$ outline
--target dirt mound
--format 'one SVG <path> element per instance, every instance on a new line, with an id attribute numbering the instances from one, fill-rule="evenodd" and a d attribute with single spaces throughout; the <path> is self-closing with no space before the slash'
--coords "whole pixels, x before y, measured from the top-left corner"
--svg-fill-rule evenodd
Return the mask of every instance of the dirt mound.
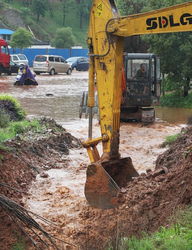
<path id="1" fill-rule="evenodd" d="M 138 177 L 123 190 L 119 198 L 120 205 L 117 209 L 104 211 L 88 208 L 81 212 L 81 217 L 84 227 L 74 235 L 74 238 L 78 238 L 78 244 L 81 244 L 82 249 L 104 249 L 110 241 L 115 246 L 119 238 L 122 237 L 134 235 L 140 236 L 144 231 L 149 233 L 157 230 L 160 226 L 168 224 L 170 216 L 173 215 L 178 208 L 183 207 L 192 203 L 192 129 L 188 128 L 182 136 L 174 143 L 170 149 L 159 158 L 165 159 L 166 164 L 162 163 L 158 160 L 158 169 L 143 176 Z M 168 166 L 167 162 L 172 162 Z M 164 166 L 169 167 L 169 170 Z"/>
<path id="2" fill-rule="evenodd" d="M 64 168 L 69 164 L 63 159 L 69 154 L 69 150 L 73 148 L 80 148 L 80 141 L 74 137 L 52 120 L 42 119 L 41 124 L 47 128 L 44 130 L 44 134 L 33 134 L 29 132 L 22 136 L 22 140 L 19 136 L 14 140 L 6 143 L 7 149 L 0 149 L 0 194 L 8 197 L 22 204 L 21 199 L 30 186 L 31 181 L 35 179 L 36 175 L 51 168 Z M 13 231 L 18 231 L 4 212 L 0 208 L 0 249 L 10 249 L 10 247 L 15 240 L 16 234 L 13 236 Z M 42 173 L 42 177 L 46 177 Z"/>
<path id="3" fill-rule="evenodd" d="M 16 107 L 16 105 L 14 101 L 8 100 L 4 99 L 6 100 L 0 100 L 0 110 L 9 115 L 11 121 L 18 121 L 24 118 L 24 112 L 22 115 L 22 110 L 20 108 Z"/>
<path id="4" fill-rule="evenodd" d="M 156 162 L 156 169 L 160 168 L 161 167 L 165 167 L 169 169 L 170 168 L 174 167 L 178 167 L 183 164 L 182 163 L 183 161 L 192 150 L 192 126 L 182 129 L 182 130 L 180 135 L 175 142 L 173 142 L 169 149 L 166 152 L 159 156 Z"/>

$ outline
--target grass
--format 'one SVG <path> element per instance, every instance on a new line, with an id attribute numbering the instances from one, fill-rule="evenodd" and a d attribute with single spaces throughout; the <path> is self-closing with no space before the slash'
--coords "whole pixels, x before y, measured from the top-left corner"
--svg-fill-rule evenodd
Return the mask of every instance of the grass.
<path id="1" fill-rule="evenodd" d="M 192 207 L 190 207 L 184 211 L 180 211 L 176 214 L 175 218 L 171 218 L 174 224 L 169 227 L 170 228 L 165 227 L 161 227 L 159 231 L 151 235 L 146 235 L 146 234 L 140 239 L 135 238 L 137 237 L 133 237 L 129 239 L 125 238 L 122 239 L 120 245 L 118 249 L 121 250 L 157 250 L 192 250 Z"/>
<path id="2" fill-rule="evenodd" d="M 173 143 L 179 138 L 180 134 L 179 132 L 178 134 L 167 136 L 165 140 L 161 145 L 161 147 L 164 147 L 169 146 Z"/>
<path id="3" fill-rule="evenodd" d="M 26 115 L 24 110 L 22 108 L 19 102 L 13 97 L 9 95 L 3 94 L 1 94 L 0 97 L 0 105 L 1 103 L 5 103 L 9 106 L 11 106 L 11 110 L 16 114 L 18 120 L 20 120 L 24 119 Z"/>
<path id="4" fill-rule="evenodd" d="M 17 242 L 12 248 L 11 250 L 26 250 L 26 248 L 25 244 L 21 242 Z"/>
<path id="5" fill-rule="evenodd" d="M 161 106 L 173 107 L 188 108 L 192 108 L 192 93 L 191 93 L 186 97 L 180 96 L 174 93 L 168 93 L 170 94 L 166 94 L 166 95 L 161 97 L 160 102 Z"/>
<path id="6" fill-rule="evenodd" d="M 10 122 L 10 117 L 7 113 L 6 114 L 4 110 L 0 110 L 0 128 L 4 128 L 8 126 Z"/>
<path id="7" fill-rule="evenodd" d="M 41 130 L 41 126 L 38 120 L 28 121 L 29 120 L 25 120 L 23 121 L 15 122 L 11 122 L 8 127 L 0 129 L 0 143 L 2 143 L 8 140 L 13 138 L 17 135 L 21 134 L 28 131 L 39 131 Z"/>

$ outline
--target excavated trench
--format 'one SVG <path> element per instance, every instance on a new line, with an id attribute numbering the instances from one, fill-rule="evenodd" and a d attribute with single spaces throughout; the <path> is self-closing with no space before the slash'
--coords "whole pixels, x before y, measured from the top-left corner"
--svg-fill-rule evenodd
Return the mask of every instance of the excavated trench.
<path id="1" fill-rule="evenodd" d="M 156 230 L 162 225 L 167 225 L 169 217 L 180 207 L 191 204 L 192 174 L 192 128 L 184 128 L 183 136 L 176 141 L 167 151 L 160 147 L 166 136 L 180 132 L 183 126 L 176 124 L 172 125 L 158 120 L 154 125 L 143 126 L 139 124 L 121 124 L 121 133 L 120 152 L 123 157 L 128 156 L 132 158 L 134 167 L 142 174 L 124 189 L 119 196 L 119 207 L 115 209 L 103 210 L 91 208 L 87 203 L 84 196 L 84 189 L 86 166 L 89 162 L 85 150 L 80 146 L 79 139 L 85 139 L 87 135 L 87 120 L 72 119 L 73 116 L 77 117 L 78 110 L 75 106 L 79 101 L 81 93 L 86 87 L 86 76 L 78 74 L 70 78 L 66 76 L 57 76 L 55 82 L 50 83 L 49 76 L 39 76 L 40 88 L 19 88 L 13 89 L 11 82 L 12 78 L 5 78 L 3 91 L 12 94 L 20 99 L 21 103 L 27 110 L 30 116 L 51 115 L 67 129 L 56 132 L 50 127 L 44 135 L 26 135 L 25 140 L 19 138 L 6 144 L 12 149 L 8 151 L 0 150 L 3 159 L 0 164 L 0 182 L 8 184 L 17 189 L 27 192 L 23 193 L 1 186 L 0 193 L 19 202 L 30 210 L 57 224 L 57 227 L 53 225 L 43 225 L 49 233 L 66 242 L 65 244 L 57 241 L 58 249 L 105 249 L 110 244 L 115 247 L 120 237 L 135 235 L 139 236 L 143 231 L 152 232 Z M 1 211 L 0 216 L 0 249 L 11 249 L 11 245 L 18 240 L 17 233 L 19 229 L 11 223 L 6 214 Z M 95 119 L 94 126 L 94 136 L 99 136 L 99 125 Z M 75 84 L 79 84 L 78 91 L 74 95 Z M 51 97 L 47 97 L 46 93 L 54 93 Z M 38 103 L 42 103 L 41 108 L 37 109 Z M 33 249 L 29 242 L 28 249 Z M 57 125 L 51 123 L 53 127 Z"/>

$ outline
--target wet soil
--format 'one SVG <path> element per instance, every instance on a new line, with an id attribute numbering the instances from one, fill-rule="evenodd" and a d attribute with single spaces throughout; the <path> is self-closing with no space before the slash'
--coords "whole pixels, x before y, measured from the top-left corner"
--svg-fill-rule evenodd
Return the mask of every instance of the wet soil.
<path id="1" fill-rule="evenodd" d="M 184 188 L 191 180 L 190 169 L 186 171 L 186 175 L 183 174 L 184 168 L 191 165 L 190 159 L 191 155 L 190 153 L 185 160 L 184 167 L 167 174 L 162 171 L 150 172 L 146 176 L 142 176 L 136 179 L 127 187 L 123 189 L 119 199 L 120 204 L 119 208 L 106 211 L 92 208 L 88 205 L 85 199 L 83 189 L 85 181 L 86 166 L 88 161 L 85 151 L 79 145 L 79 141 L 64 130 L 62 133 L 49 128 L 42 138 L 30 134 L 16 140 L 8 143 L 12 150 L 9 152 L 0 151 L 4 158 L 1 164 L 1 182 L 7 183 L 11 186 L 24 191 L 28 191 L 28 195 L 24 195 L 13 190 L 1 186 L 1 192 L 7 196 L 17 200 L 25 197 L 21 202 L 25 207 L 38 214 L 56 223 L 60 228 L 46 227 L 47 231 L 68 243 L 68 247 L 72 249 L 105 249 L 108 243 L 115 241 L 121 236 L 137 235 L 144 230 L 148 232 L 156 230 L 159 226 L 167 223 L 167 218 L 177 209 L 180 204 L 186 204 L 179 200 L 191 202 L 190 197 L 181 196 L 185 192 Z M 137 152 L 138 144 L 132 146 L 132 150 L 128 149 L 126 139 L 131 141 L 128 135 L 132 134 L 135 142 L 134 133 L 137 131 L 140 135 L 144 135 L 148 130 L 147 137 L 157 136 L 158 129 L 160 134 L 167 129 L 169 133 L 179 129 L 174 127 L 157 124 L 144 127 L 138 124 L 126 125 L 122 124 L 122 150 L 123 154 L 129 151 Z M 2 228 L 3 231 L 1 241 L 5 249 L 9 249 L 15 238 L 10 235 L 10 231 L 15 231 L 14 227 L 6 218 L 3 213 L 0 220 L 6 223 L 6 230 L 9 228 L 7 236 L 5 238 L 5 228 Z M 161 149 L 157 149 L 153 141 L 150 146 L 154 149 L 152 154 L 158 154 Z M 191 136 L 188 140 L 187 149 L 189 147 L 192 140 Z M 145 162 L 142 172 L 150 165 Z M 138 170 L 144 158 L 140 158 L 140 162 L 137 166 Z M 151 162 L 150 168 L 155 168 L 155 163 Z M 33 180 L 35 180 L 29 190 L 29 184 Z M 181 176 L 175 181 L 174 175 Z M 147 146 L 142 153 L 146 155 Z M 63 247 L 58 241 L 59 249 Z M 47 174 L 42 176 L 42 171 Z M 184 135 L 190 134 L 191 130 Z M 185 186 L 183 181 L 187 181 Z M 99 127 L 96 123 L 95 128 Z M 60 125 L 57 129 L 61 130 Z M 178 196 L 180 197 L 177 205 Z M 158 151 L 155 153 L 155 147 Z M 175 201 L 175 207 L 172 205 Z M 73 248 L 70 244 L 74 244 Z"/>
<path id="2" fill-rule="evenodd" d="M 67 132 L 59 125 L 52 120 L 46 119 L 42 119 L 40 122 L 44 128 L 42 133 L 34 133 L 28 132 L 5 144 L 6 149 L 0 149 L 1 160 L 0 163 L 0 194 L 12 199 L 17 202 L 23 205 L 22 198 L 26 193 L 29 188 L 30 183 L 34 180 L 38 174 L 43 178 L 47 178 L 49 176 L 44 172 L 50 169 L 67 168 L 68 164 L 66 158 L 70 149 L 76 149 L 81 148 L 80 141 Z M 11 245 L 15 242 L 17 235 L 18 227 L 14 226 L 7 214 L 0 210 L 0 249 L 11 249 Z"/>
<path id="3" fill-rule="evenodd" d="M 18 201 L 22 197 L 21 203 L 27 208 L 56 223 L 59 228 L 45 226 L 47 231 L 69 244 L 62 244 L 58 241 L 59 249 L 105 249 L 110 242 L 114 247 L 121 236 L 140 235 L 143 231 L 152 232 L 161 226 L 169 223 L 168 218 L 179 208 L 191 203 L 191 177 L 191 159 L 192 129 L 188 129 L 184 135 L 186 139 L 180 139 L 167 151 L 160 147 L 166 136 L 180 132 L 182 125 L 172 125 L 159 121 L 152 125 L 144 126 L 140 124 L 121 124 L 121 135 L 120 150 L 122 157 L 130 156 L 135 167 L 141 175 L 123 189 L 119 197 L 119 207 L 115 209 L 103 210 L 91 208 L 87 203 L 84 196 L 84 187 L 86 172 L 86 167 L 89 161 L 85 150 L 79 146 L 79 139 L 87 139 L 87 120 L 78 120 L 78 107 L 73 106 L 80 101 L 81 91 L 86 87 L 84 76 L 80 77 L 79 83 L 74 75 L 69 81 L 68 76 L 57 76 L 52 84 L 50 76 L 39 76 L 40 85 L 36 88 L 15 89 L 9 84 L 5 91 L 12 93 L 21 100 L 23 107 L 26 107 L 30 116 L 52 115 L 60 124 L 66 128 L 63 132 L 48 128 L 43 136 L 30 134 L 23 138 L 18 138 L 8 144 L 11 148 L 10 152 L 0 151 L 4 158 L 0 164 L 0 182 L 6 182 L 16 188 L 27 192 L 27 194 L 22 194 L 1 186 L 0 192 Z M 9 249 L 15 238 L 11 236 L 13 231 L 17 231 L 2 213 L 0 219 L 5 227 L 0 227 L 0 249 Z M 93 129 L 95 137 L 100 135 L 98 123 L 95 119 Z M 47 97 L 45 93 L 53 93 L 55 88 L 54 96 Z M 76 82 L 80 86 L 76 92 Z M 147 169 L 153 170 L 145 174 Z M 69 100 L 67 91 L 71 94 Z M 98 151 L 102 152 L 101 146 Z M 5 83 L 6 79 L 1 81 Z M 156 166 L 156 160 L 159 155 Z"/>

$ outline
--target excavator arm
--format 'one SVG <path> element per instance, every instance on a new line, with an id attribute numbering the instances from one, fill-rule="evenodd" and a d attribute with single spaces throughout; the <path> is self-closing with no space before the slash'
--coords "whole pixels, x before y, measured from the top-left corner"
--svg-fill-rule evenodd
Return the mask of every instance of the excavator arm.
<path id="1" fill-rule="evenodd" d="M 121 97 L 121 84 L 123 65 L 123 43 L 124 37 L 135 35 L 173 32 L 190 31 L 192 28 L 192 2 L 178 5 L 150 12 L 124 17 L 119 16 L 114 0 L 93 0 L 90 16 L 89 30 L 87 42 L 89 47 L 90 64 L 89 73 L 89 92 L 88 96 L 89 118 L 89 139 L 82 144 L 87 150 L 91 163 L 87 169 L 87 180 L 85 186 L 85 196 L 89 203 L 93 206 L 101 208 L 108 208 L 115 207 L 117 203 L 116 197 L 121 187 L 126 185 L 134 177 L 139 176 L 133 166 L 130 158 L 121 158 L 119 152 L 120 113 Z M 101 137 L 92 139 L 92 109 L 94 106 L 94 92 L 97 88 L 98 96 L 98 102 L 100 118 Z M 100 157 L 97 147 L 98 142 L 102 142 L 103 153 Z"/>

